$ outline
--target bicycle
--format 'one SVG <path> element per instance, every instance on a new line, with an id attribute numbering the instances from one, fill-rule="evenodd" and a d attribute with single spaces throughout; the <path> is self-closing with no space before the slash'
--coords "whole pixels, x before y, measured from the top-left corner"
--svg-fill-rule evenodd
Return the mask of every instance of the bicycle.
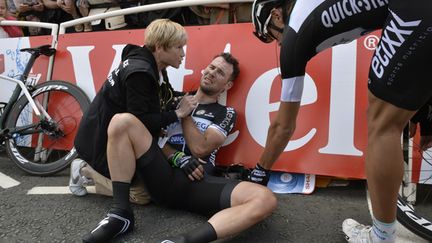
<path id="1" fill-rule="evenodd" d="M 55 54 L 56 50 L 48 45 L 44 45 L 34 48 L 26 48 L 19 51 L 31 53 L 28 63 L 18 79 L 0 75 L 0 79 L 16 83 L 15 88 L 8 102 L 0 104 L 0 145 L 4 146 L 9 157 L 19 168 L 31 174 L 42 176 L 51 175 L 64 169 L 77 157 L 77 153 L 73 146 L 73 142 L 79 123 L 84 112 L 90 106 L 90 101 L 86 94 L 78 87 L 66 81 L 52 80 L 37 84 L 28 80 L 29 73 L 36 60 L 40 55 L 51 56 Z"/>
<path id="2" fill-rule="evenodd" d="M 403 136 L 403 147 L 405 162 L 405 174 L 397 204 L 397 220 L 410 231 L 419 236 L 431 242 L 432 240 L 432 201 L 429 197 L 432 191 L 432 173 L 430 173 L 432 168 L 432 153 L 425 151 L 421 152 L 417 143 L 413 140 L 408 138 L 408 131 L 406 130 Z M 409 168 L 409 164 L 408 161 L 414 159 L 419 160 L 431 166 L 431 168 Z M 417 172 L 415 178 L 411 178 L 412 172 Z"/>

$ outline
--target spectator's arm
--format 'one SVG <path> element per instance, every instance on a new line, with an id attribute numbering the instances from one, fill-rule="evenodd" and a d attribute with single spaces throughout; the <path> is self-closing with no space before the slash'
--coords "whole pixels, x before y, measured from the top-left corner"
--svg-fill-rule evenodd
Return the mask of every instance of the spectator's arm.
<path id="1" fill-rule="evenodd" d="M 18 11 L 21 13 L 23 13 L 27 12 L 31 10 L 31 6 L 30 6 L 26 4 L 20 4 L 18 8 Z"/>
<path id="2" fill-rule="evenodd" d="M 48 0 L 42 0 L 43 3 L 46 8 L 51 9 L 55 9 L 59 8 L 56 1 Z"/>
<path id="3" fill-rule="evenodd" d="M 35 11 L 42 12 L 44 9 L 44 5 L 42 1 L 38 1 L 38 3 L 32 6 L 31 5 L 31 9 Z"/>

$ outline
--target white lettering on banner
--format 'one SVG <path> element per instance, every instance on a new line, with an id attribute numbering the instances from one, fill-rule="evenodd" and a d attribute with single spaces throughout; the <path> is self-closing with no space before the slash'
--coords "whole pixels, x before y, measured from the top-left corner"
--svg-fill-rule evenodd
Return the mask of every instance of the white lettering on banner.
<path id="1" fill-rule="evenodd" d="M 223 105 L 226 105 L 227 95 L 227 91 L 224 91 L 223 93 L 219 95 L 218 102 Z M 232 53 L 230 52 L 231 50 L 231 44 L 229 43 L 227 43 L 223 52 L 226 53 Z"/>
<path id="2" fill-rule="evenodd" d="M 88 96 L 92 100 L 95 96 L 96 92 L 95 91 L 94 83 L 91 66 L 89 56 L 90 51 L 96 47 L 94 46 L 73 46 L 71 47 L 67 47 L 67 50 L 71 53 L 72 61 L 74 72 L 76 79 L 76 83 Z"/>
<path id="3" fill-rule="evenodd" d="M 224 142 L 222 146 L 226 146 L 230 144 L 238 138 L 239 132 L 237 129 L 236 131 L 232 131 L 227 137 Z M 226 105 L 227 103 L 227 91 L 224 91 L 223 93 L 219 95 L 218 102 L 223 105 Z M 229 43 L 228 42 L 225 46 L 224 50 L 223 52 L 227 53 L 231 53 L 231 44 Z"/>
<path id="4" fill-rule="evenodd" d="M 350 43 L 332 48 L 332 60 L 330 106 L 329 123 L 329 135 L 327 145 L 319 150 L 320 153 L 331 154 L 339 154 L 348 155 L 361 156 L 364 154 L 354 146 L 354 126 L 355 104 L 356 68 L 356 64 L 357 50 L 356 52 L 357 40 Z"/>
<path id="5" fill-rule="evenodd" d="M 375 35 L 369 35 L 367 36 L 366 36 L 363 43 L 365 48 L 369 50 L 375 50 L 379 42 L 379 37 Z"/>
<path id="6" fill-rule="evenodd" d="M 96 94 L 96 91 L 94 85 L 94 81 L 91 67 L 89 54 L 96 46 L 75 46 L 73 47 L 67 47 L 67 50 L 71 53 L 75 76 L 77 85 L 82 88 L 87 95 L 92 100 Z M 117 68 L 121 61 L 121 54 L 125 44 L 118 45 L 113 45 L 112 47 L 115 51 L 115 55 L 110 69 L 107 76 L 116 68 Z"/>
<path id="7" fill-rule="evenodd" d="M 184 51 L 185 55 L 184 59 L 178 69 L 177 69 L 170 67 L 167 68 L 167 71 L 170 82 L 174 90 L 183 90 L 184 77 L 188 75 L 189 75 L 193 74 L 193 70 L 185 68 L 186 59 L 187 55 L 186 56 L 187 50 L 187 46 L 184 46 Z"/>
<path id="8" fill-rule="evenodd" d="M 274 68 L 261 75 L 252 85 L 247 96 L 245 108 L 245 112 L 246 124 L 249 132 L 254 140 L 264 148 L 267 135 L 267 129 L 270 125 L 270 118 L 269 113 L 278 110 L 280 102 L 267 104 L 270 99 L 270 92 L 272 84 L 269 80 L 273 80 L 278 76 L 280 72 L 278 68 Z M 317 90 L 314 82 L 310 76 L 306 73 L 304 83 L 304 91 L 301 105 L 313 104 L 317 99 Z M 289 151 L 297 149 L 309 142 L 316 133 L 316 128 L 312 128 L 305 136 L 296 140 L 291 140 L 284 151 Z"/>
<path id="9" fill-rule="evenodd" d="M 111 67 L 107 75 L 108 76 L 113 70 L 117 68 L 121 61 L 121 55 L 123 48 L 127 45 L 123 44 L 119 44 L 121 45 L 114 45 L 111 47 L 115 50 L 115 54 L 114 59 L 112 63 Z"/>

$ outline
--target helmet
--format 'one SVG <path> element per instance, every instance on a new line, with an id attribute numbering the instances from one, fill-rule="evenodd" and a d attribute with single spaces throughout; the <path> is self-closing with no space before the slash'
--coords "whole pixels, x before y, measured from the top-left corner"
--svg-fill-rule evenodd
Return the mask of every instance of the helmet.
<path id="1" fill-rule="evenodd" d="M 274 40 L 267 28 L 273 26 L 271 22 L 271 10 L 278 7 L 282 6 L 284 0 L 255 0 L 252 7 L 252 21 L 255 29 L 254 34 L 258 39 L 265 43 L 269 43 Z"/>

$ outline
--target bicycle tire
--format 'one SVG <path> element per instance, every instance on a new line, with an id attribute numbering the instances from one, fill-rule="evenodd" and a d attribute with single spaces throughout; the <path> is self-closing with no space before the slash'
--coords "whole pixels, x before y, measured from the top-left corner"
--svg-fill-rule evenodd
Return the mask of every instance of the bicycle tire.
<path id="1" fill-rule="evenodd" d="M 414 207 L 413 207 L 403 199 L 404 198 L 399 195 L 397 205 L 397 219 L 399 223 L 400 223 L 409 230 L 413 233 L 431 242 L 432 240 L 432 223 L 430 220 L 423 217 L 415 211 Z"/>
<path id="2" fill-rule="evenodd" d="M 18 132 L 10 139 L 6 143 L 6 150 L 8 155 L 17 166 L 24 171 L 33 175 L 46 176 L 59 172 L 65 168 L 77 157 L 77 153 L 73 146 L 73 141 L 83 114 L 89 107 L 90 101 L 86 94 L 78 87 L 66 81 L 54 80 L 37 85 L 31 93 L 33 100 L 37 100 L 42 105 L 43 99 L 47 99 L 46 111 L 58 125 L 59 129 L 63 132 L 62 136 L 53 136 L 44 131 L 40 131 L 32 134 L 25 134 Z M 38 124 L 39 122 L 33 112 L 26 97 L 22 95 L 14 105 L 5 123 L 10 128 L 25 125 Z M 43 147 L 35 145 L 39 142 Z"/>
<path id="3" fill-rule="evenodd" d="M 431 195 L 431 186 L 432 176 L 430 168 L 432 168 L 432 157 L 429 151 L 421 151 L 419 144 L 408 136 L 409 132 L 408 127 L 404 130 L 403 139 L 403 155 L 405 163 L 404 166 L 404 175 L 401 190 L 400 188 L 397 204 L 397 221 L 413 233 L 431 242 L 432 242 L 432 203 L 430 199 L 428 200 L 429 195 Z M 415 161 L 422 163 L 419 167 L 412 164 Z M 415 208 L 412 204 L 416 204 Z"/>

